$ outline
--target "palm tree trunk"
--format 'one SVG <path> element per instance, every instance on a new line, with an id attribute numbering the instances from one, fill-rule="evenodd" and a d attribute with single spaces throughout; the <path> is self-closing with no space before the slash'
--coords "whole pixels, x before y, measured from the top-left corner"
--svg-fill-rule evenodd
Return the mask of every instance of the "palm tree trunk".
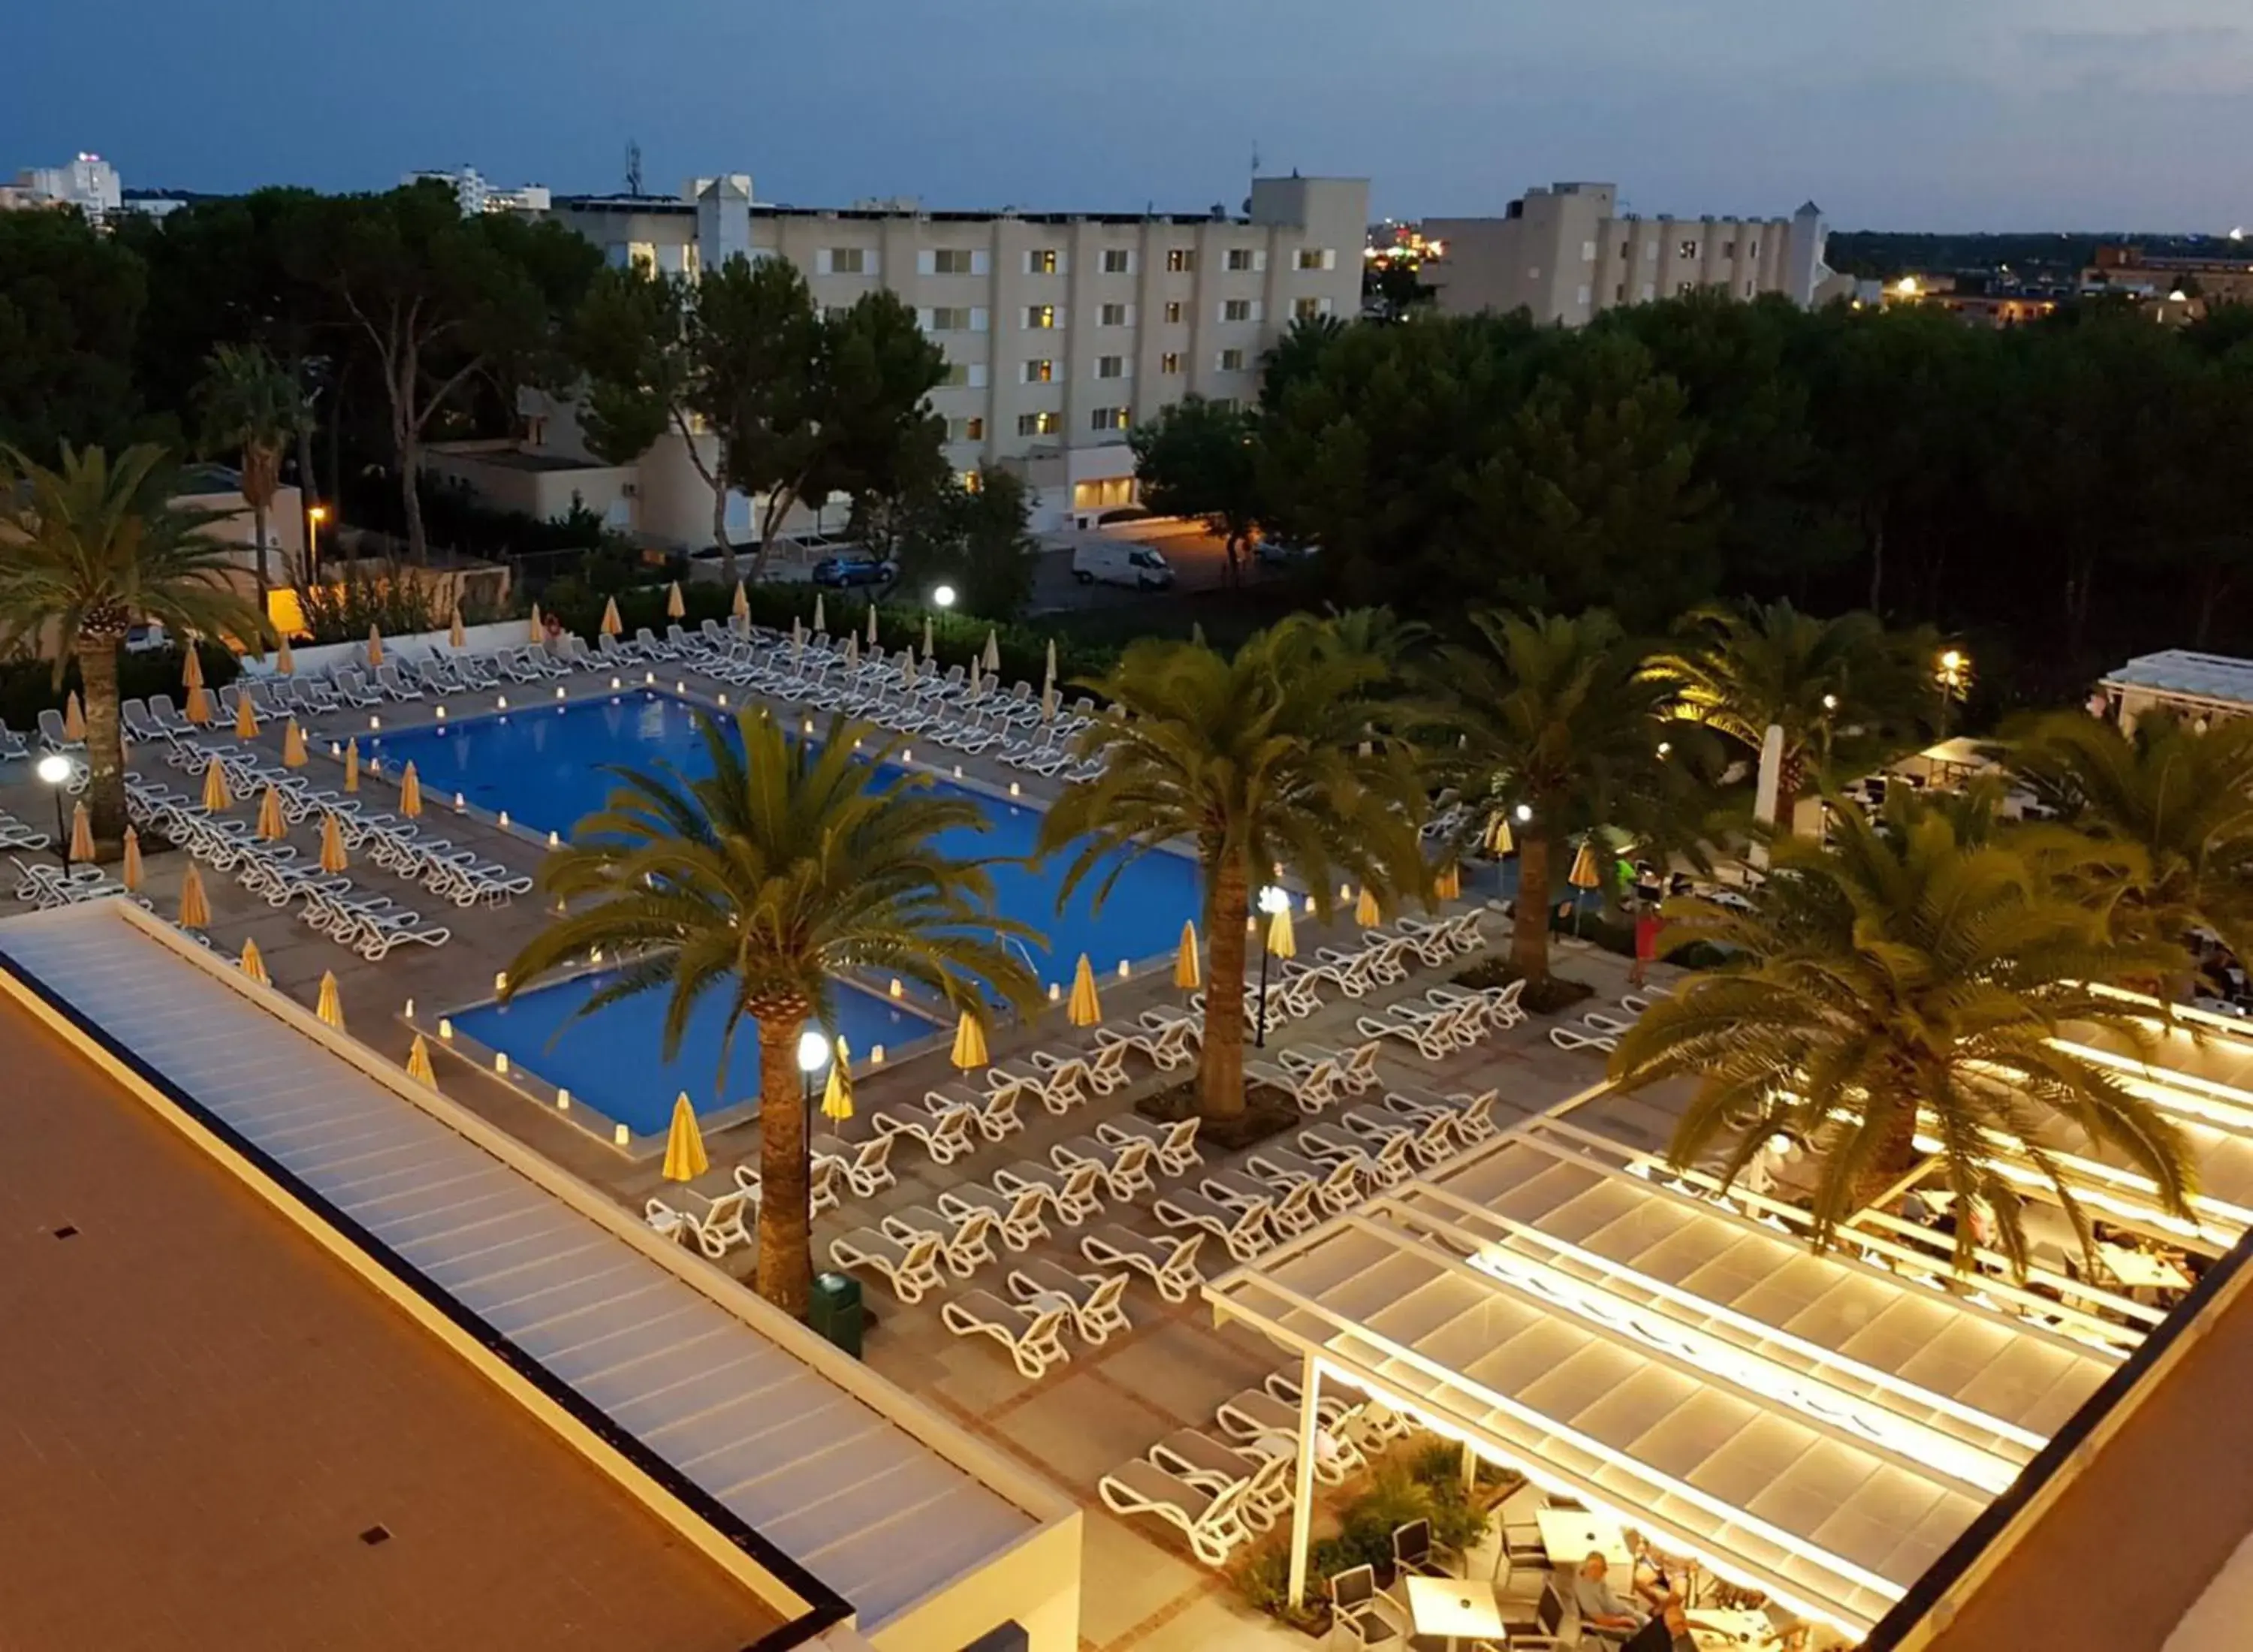
<path id="1" fill-rule="evenodd" d="M 1520 839 L 1517 887 L 1512 922 L 1512 967 L 1531 984 L 1545 980 L 1549 974 L 1549 943 L 1552 845 L 1545 832 L 1529 831 Z"/>
<path id="2" fill-rule="evenodd" d="M 1242 866 L 1231 860 L 1212 871 L 1210 922 L 1210 971 L 1198 1079 L 1200 1116 L 1213 1121 L 1241 1115 L 1245 1105 L 1243 1068 L 1248 883 Z"/>
<path id="3" fill-rule="evenodd" d="M 1915 1147 L 1916 1116 L 1915 1108 L 1904 1107 L 1898 1112 L 1854 1184 L 1852 1195 L 1855 1210 L 1871 1207 L 1907 1175 L 1922 1157 Z"/>
<path id="4" fill-rule="evenodd" d="M 123 833 L 127 825 L 118 687 L 118 644 L 115 636 L 83 639 L 75 652 L 81 677 L 90 780 L 87 798 L 99 861 L 110 861 L 122 854 Z"/>
<path id="5" fill-rule="evenodd" d="M 268 505 L 263 499 L 253 500 L 254 531 L 255 542 L 255 564 L 257 586 L 261 600 L 261 612 L 265 612 L 265 598 L 271 586 L 267 541 Z"/>
<path id="6" fill-rule="evenodd" d="M 766 1300 L 802 1321 L 807 1313 L 812 1267 L 808 1141 L 804 1080 L 795 1056 L 805 1018 L 803 1013 L 770 1013 L 759 1016 L 761 1071 L 761 1191 L 757 1224 L 757 1292 Z"/>

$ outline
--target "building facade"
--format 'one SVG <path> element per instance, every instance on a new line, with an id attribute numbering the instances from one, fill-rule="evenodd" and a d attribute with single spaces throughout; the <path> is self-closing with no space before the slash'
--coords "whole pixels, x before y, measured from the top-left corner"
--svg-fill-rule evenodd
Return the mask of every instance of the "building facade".
<path id="1" fill-rule="evenodd" d="M 910 201 L 867 202 L 836 211 L 756 205 L 748 175 L 694 179 L 680 197 L 557 197 L 551 213 L 603 247 L 610 262 L 693 275 L 732 256 L 789 258 L 806 276 L 817 304 L 840 309 L 877 288 L 896 292 L 947 355 L 948 376 L 931 401 L 947 425 L 946 459 L 958 473 L 1004 466 L 1022 473 L 1032 491 L 1036 530 L 1050 531 L 1134 499 L 1128 429 L 1187 394 L 1246 402 L 1257 394 L 1260 358 L 1296 318 L 1357 314 L 1368 194 L 1366 179 L 1290 177 L 1255 178 L 1245 216 L 927 212 Z M 635 527 L 646 537 L 700 546 L 709 541 L 710 497 L 681 452 L 651 451 L 633 486 Z M 563 411 L 534 421 L 538 443 L 562 456 L 592 459 L 575 445 L 575 422 Z M 751 501 L 730 500 L 730 524 L 750 525 Z"/>
<path id="2" fill-rule="evenodd" d="M 457 170 L 413 171 L 401 176 L 402 186 L 426 182 L 440 183 L 454 192 L 461 213 L 466 216 L 488 212 L 545 212 L 550 205 L 550 191 L 544 185 L 532 185 L 513 189 L 495 187 L 473 167 L 465 166 Z"/>
<path id="3" fill-rule="evenodd" d="M 1745 299 L 1778 292 L 1803 305 L 1815 303 L 1832 274 L 1823 261 L 1826 231 L 1819 208 L 1809 202 L 1791 217 L 1761 220 L 1646 218 L 1618 212 L 1616 185 L 1565 181 L 1530 191 L 1498 218 L 1425 219 L 1424 237 L 1444 246 L 1444 256 L 1424 261 L 1421 273 L 1442 313 L 1463 314 L 1526 309 L 1538 323 L 1580 326 L 1608 309 L 1712 290 Z"/>
<path id="4" fill-rule="evenodd" d="M 115 166 L 92 153 L 80 153 L 61 166 L 24 169 L 12 187 L 0 192 L 0 206 L 46 207 L 76 206 L 88 220 L 99 223 L 122 206 L 121 177 Z"/>

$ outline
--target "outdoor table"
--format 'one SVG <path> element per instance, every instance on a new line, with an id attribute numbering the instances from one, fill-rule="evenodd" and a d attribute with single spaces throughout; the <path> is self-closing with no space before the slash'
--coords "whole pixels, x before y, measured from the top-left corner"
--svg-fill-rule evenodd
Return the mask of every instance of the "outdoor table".
<path id="1" fill-rule="evenodd" d="M 1579 1567 L 1591 1552 L 1602 1554 L 1615 1572 L 1625 1572 L 1632 1564 L 1622 1528 L 1615 1523 L 1585 1510 L 1544 1508 L 1535 1513 L 1545 1551 L 1554 1566 L 1567 1571 Z"/>
<path id="2" fill-rule="evenodd" d="M 1687 1613 L 1692 1640 L 1705 1652 L 1721 1652 L 1725 1649 L 1772 1647 L 1778 1640 L 1772 1622 L 1765 1612 L 1724 1608 L 1695 1608 Z"/>
<path id="3" fill-rule="evenodd" d="M 1445 1637 L 1452 1652 L 1459 1638 L 1500 1642 L 1504 1629 L 1491 1582 L 1411 1574 L 1406 1579 L 1409 1611 L 1413 1629 L 1416 1635 Z"/>
<path id="4" fill-rule="evenodd" d="M 2105 1271 L 2122 1286 L 2187 1291 L 2192 1283 L 2187 1275 L 2172 1263 L 2130 1247 L 2102 1243 L 2096 1248 L 2097 1256 Z"/>

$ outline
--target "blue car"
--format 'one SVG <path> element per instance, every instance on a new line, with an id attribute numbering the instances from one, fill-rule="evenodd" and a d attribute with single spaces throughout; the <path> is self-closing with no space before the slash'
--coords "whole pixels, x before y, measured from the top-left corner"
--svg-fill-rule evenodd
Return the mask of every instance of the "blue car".
<path id="1" fill-rule="evenodd" d="M 896 578 L 897 569 L 893 562 L 864 557 L 831 556 L 815 564 L 812 575 L 813 582 L 819 585 L 839 589 L 889 583 Z"/>

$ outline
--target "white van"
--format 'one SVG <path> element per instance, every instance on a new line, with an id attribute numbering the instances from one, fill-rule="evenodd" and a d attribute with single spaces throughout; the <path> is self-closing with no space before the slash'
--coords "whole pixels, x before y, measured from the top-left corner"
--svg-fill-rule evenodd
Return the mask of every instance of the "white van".
<path id="1" fill-rule="evenodd" d="M 1175 582 L 1175 572 L 1159 552 L 1143 545 L 1102 540 L 1083 541 L 1074 549 L 1072 568 L 1073 575 L 1083 586 L 1100 582 L 1128 586 L 1145 590 L 1167 589 Z"/>

